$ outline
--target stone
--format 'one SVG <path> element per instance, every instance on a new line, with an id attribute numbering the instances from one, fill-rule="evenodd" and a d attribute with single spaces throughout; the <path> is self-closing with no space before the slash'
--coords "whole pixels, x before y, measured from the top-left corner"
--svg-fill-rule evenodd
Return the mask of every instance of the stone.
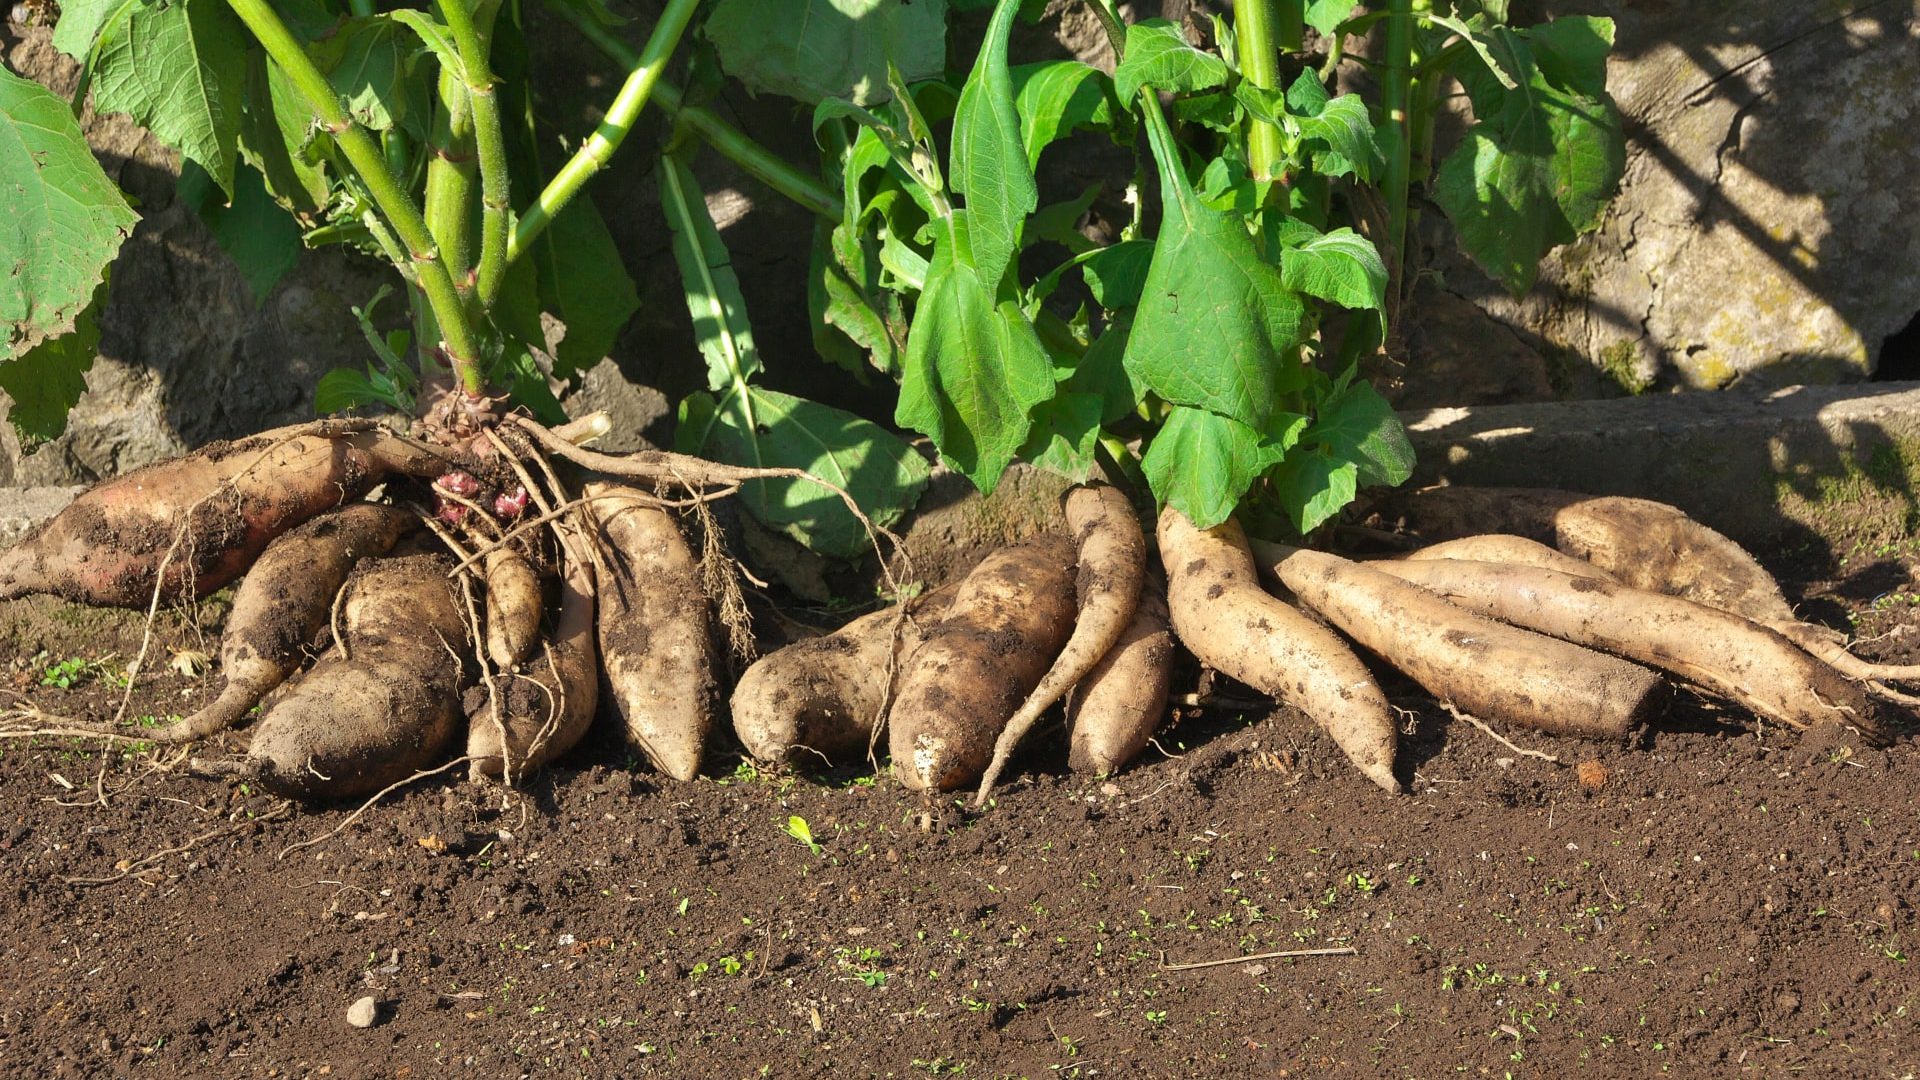
<path id="1" fill-rule="evenodd" d="M 373 996 L 363 996 L 352 1003 L 346 1013 L 346 1022 L 354 1028 L 365 1029 L 374 1026 L 379 1020 L 378 1004 Z"/>

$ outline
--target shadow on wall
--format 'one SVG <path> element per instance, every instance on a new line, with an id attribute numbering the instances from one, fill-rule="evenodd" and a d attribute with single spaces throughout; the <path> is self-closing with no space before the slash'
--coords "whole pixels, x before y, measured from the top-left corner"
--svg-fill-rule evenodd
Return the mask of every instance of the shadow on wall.
<path id="1" fill-rule="evenodd" d="M 1561 251 L 1533 295 L 1515 301 L 1473 268 L 1444 227 L 1423 233 L 1448 288 L 1494 316 L 1470 338 L 1435 343 L 1435 348 L 1471 346 L 1506 335 L 1545 358 L 1534 382 L 1549 381 L 1556 397 L 1593 396 L 1685 387 L 1769 386 L 1865 378 L 1879 357 L 1899 355 L 1899 333 L 1920 311 L 1920 223 L 1901 209 L 1900 196 L 1920 173 L 1920 150 L 1910 137 L 1911 116 L 1920 109 L 1920 4 L 1910 0 L 1862 0 L 1841 4 L 1592 0 L 1576 4 L 1515 4 L 1516 23 L 1575 11 L 1613 16 L 1619 32 L 1609 81 L 1627 118 L 1628 164 L 1621 197 L 1600 232 Z"/>

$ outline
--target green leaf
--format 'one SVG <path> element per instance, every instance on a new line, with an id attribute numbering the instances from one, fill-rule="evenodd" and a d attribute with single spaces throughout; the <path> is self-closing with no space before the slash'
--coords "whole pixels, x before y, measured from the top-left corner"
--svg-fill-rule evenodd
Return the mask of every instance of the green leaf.
<path id="1" fill-rule="evenodd" d="M 460 81 L 465 82 L 465 67 L 449 28 L 442 22 L 426 12 L 407 8 L 397 8 L 388 14 L 392 19 L 411 30 L 416 38 L 431 52 L 442 68 L 453 73 Z"/>
<path id="2" fill-rule="evenodd" d="M 1039 201 L 1037 185 L 1023 145 L 1020 120 L 1014 101 L 1013 83 L 1006 59 L 1007 41 L 1019 0 L 999 0 L 974 67 L 963 88 L 954 119 L 948 181 L 953 191 L 963 196 L 970 223 L 973 265 L 988 286 L 996 286 L 1019 247 L 1022 226 Z"/>
<path id="3" fill-rule="evenodd" d="M 203 167 L 228 194 L 232 192 L 246 76 L 247 34 L 224 0 L 143 0 L 114 7 L 99 26 L 94 52 L 93 98 L 98 113 L 125 112 L 160 139 Z"/>
<path id="4" fill-rule="evenodd" d="M 743 384 L 729 390 L 717 401 L 701 393 L 689 398 L 682 411 L 682 428 L 698 438 L 691 451 L 741 466 L 799 468 L 846 490 L 877 527 L 891 527 L 917 500 L 930 474 L 924 459 L 902 440 L 875 424 L 847 412 L 787 394 Z M 750 513 L 769 527 L 783 531 L 816 553 L 854 559 L 872 549 L 864 529 L 836 494 L 807 480 L 749 481 L 739 493 Z"/>
<path id="5" fill-rule="evenodd" d="M 1518 88 L 1520 78 L 1525 76 L 1516 67 L 1509 67 L 1509 61 L 1495 55 L 1489 45 L 1488 40 L 1460 19 L 1438 14 L 1432 14 L 1428 16 L 1433 23 L 1459 36 L 1481 60 L 1486 73 L 1491 76 L 1505 89 L 1513 90 Z"/>
<path id="6" fill-rule="evenodd" d="M 1073 373 L 1060 385 L 1069 392 L 1098 394 L 1102 401 L 1100 423 L 1110 424 L 1132 413 L 1146 394 L 1146 387 L 1131 376 L 1122 361 L 1131 328 L 1131 315 L 1122 315 L 1091 343 L 1074 364 Z"/>
<path id="7" fill-rule="evenodd" d="M 1356 6 L 1355 0 L 1306 0 L 1304 14 L 1304 23 L 1324 36 L 1333 34 L 1335 30 L 1352 12 Z"/>
<path id="8" fill-rule="evenodd" d="M 229 203 L 219 196 L 210 176 L 191 161 L 184 166 L 175 196 L 201 218 L 221 248 L 233 259 L 247 285 L 256 307 L 263 303 L 275 284 L 297 264 L 302 247 L 300 226 L 267 191 L 260 173 L 249 167 L 236 168 L 233 199 Z"/>
<path id="9" fill-rule="evenodd" d="M 1282 278 L 1290 289 L 1328 301 L 1349 309 L 1384 311 L 1388 271 L 1373 243 L 1344 227 L 1293 246 L 1283 247 L 1280 252 Z"/>
<path id="10" fill-rule="evenodd" d="M 1600 98 L 1606 95 L 1606 58 L 1614 42 L 1615 28 L 1612 20 L 1604 17 L 1566 16 L 1529 29 L 1525 32 L 1540 72 L 1552 86 L 1591 98 Z"/>
<path id="11" fill-rule="evenodd" d="M 97 322 L 98 311 L 105 303 L 107 284 L 102 280 L 93 292 L 89 303 L 74 317 L 71 332 L 44 339 L 10 359 L 0 361 L 0 389 L 10 400 L 8 419 L 16 431 L 24 453 L 64 433 L 68 415 L 86 389 L 85 376 L 97 354 L 100 335 Z"/>
<path id="12" fill-rule="evenodd" d="M 330 185 L 324 164 L 308 150 L 315 133 L 312 111 L 299 97 L 278 67 L 269 65 L 263 53 L 250 55 L 245 110 L 238 144 L 242 158 L 263 176 L 266 190 L 285 209 L 308 220 L 314 219 L 328 202 Z"/>
<path id="13" fill-rule="evenodd" d="M 1315 170 L 1328 177 L 1352 173 L 1369 183 L 1378 172 L 1378 151 L 1373 127 L 1365 102 L 1356 93 L 1330 97 L 1313 70 L 1305 70 L 1286 91 L 1284 105 L 1296 133 L 1308 149 L 1318 151 Z"/>
<path id="14" fill-rule="evenodd" d="M 1611 100 L 1554 86 L 1535 62 L 1528 33 L 1497 27 L 1490 32 L 1525 76 L 1518 89 L 1509 93 L 1484 71 L 1462 73 L 1478 120 L 1437 171 L 1433 196 L 1455 225 L 1462 246 L 1479 265 L 1517 296 L 1530 289 L 1537 277 L 1539 260 L 1552 248 L 1596 227 L 1625 167 L 1625 147 L 1619 115 Z M 1557 63 L 1578 82 L 1592 75 L 1589 34 L 1597 34 L 1605 20 L 1580 20 L 1569 28 L 1554 30 L 1564 19 L 1545 27 L 1555 48 L 1569 50 Z"/>
<path id="15" fill-rule="evenodd" d="M 122 26 L 131 9 L 139 6 L 142 0 L 71 0 L 59 6 L 60 15 L 52 36 L 52 42 L 59 51 L 85 64 L 89 59 L 102 32 L 109 25 Z"/>
<path id="16" fill-rule="evenodd" d="M 0 68 L 0 191 L 5 191 L 5 212 L 0 219 L 0 325 L 4 327 L 0 356 L 15 358 L 49 340 L 71 336 L 82 313 L 92 304 L 104 272 L 129 234 L 137 216 L 94 158 L 68 104 L 41 86 Z"/>
<path id="17" fill-rule="evenodd" d="M 1111 124 L 1113 114 L 1108 93 L 1108 78 L 1097 69 L 1076 61 L 1049 61 L 1012 67 L 1011 75 L 1029 170 L 1036 168 L 1043 149 L 1065 134 L 1083 128 L 1102 128 Z"/>
<path id="18" fill-rule="evenodd" d="M 1133 306 L 1139 303 L 1152 262 L 1155 244 L 1151 241 L 1135 239 L 1118 242 L 1089 255 L 1082 266 L 1082 274 L 1096 301 L 1106 310 L 1113 311 Z"/>
<path id="19" fill-rule="evenodd" d="M 368 374 L 349 368 L 334 368 L 324 373 L 316 383 L 314 405 L 316 414 L 327 415 L 347 411 L 367 404 L 384 404 L 397 409 L 402 405 L 376 384 Z"/>
<path id="20" fill-rule="evenodd" d="M 1095 449 L 1101 425 L 1102 399 L 1099 394 L 1059 392 L 1034 410 L 1032 431 L 1019 456 L 1035 466 L 1049 470 L 1076 482 L 1085 481 L 1092 476 L 1095 465 Z"/>
<path id="21" fill-rule="evenodd" d="M 831 97 L 842 97 L 864 106 L 887 100 L 886 67 L 890 57 L 910 82 L 941 75 L 945 62 L 946 0 L 720 0 L 705 23 L 705 35 L 714 45 L 724 69 L 756 90 L 779 93 L 812 104 Z"/>
<path id="22" fill-rule="evenodd" d="M 718 391 L 743 384 L 762 369 L 737 278 L 730 264 L 730 255 L 714 226 L 701 189 L 681 154 L 662 157 L 659 169 L 661 204 L 672 233 L 672 250 L 680 272 L 697 342 L 706 361 L 709 388 Z"/>
<path id="23" fill-rule="evenodd" d="M 895 422 L 928 435 L 946 458 L 984 493 L 990 493 L 1026 439 L 1033 407 L 1048 399 L 1055 390 L 1051 361 L 1031 324 L 1014 301 L 996 303 L 994 289 L 975 269 L 970 258 L 967 211 L 956 211 L 938 244 L 911 325 Z"/>
<path id="24" fill-rule="evenodd" d="M 1127 26 L 1124 58 L 1115 70 L 1113 78 L 1116 94 L 1123 103 L 1133 101 L 1142 86 L 1150 86 L 1162 92 L 1179 93 L 1197 91 L 1225 85 L 1231 73 L 1224 61 L 1189 44 L 1178 26 L 1166 19 L 1149 19 Z"/>
<path id="25" fill-rule="evenodd" d="M 1304 417 L 1276 413 L 1273 437 L 1237 421 L 1202 409 L 1178 407 L 1171 410 L 1140 463 L 1158 503 L 1175 507 L 1202 529 L 1224 522 L 1256 480 L 1285 455 L 1307 423 Z"/>
<path id="26" fill-rule="evenodd" d="M 1328 454 L 1319 448 L 1308 446 L 1289 454 L 1268 476 L 1269 492 L 1280 505 L 1297 531 L 1303 536 L 1336 514 L 1353 500 L 1358 488 L 1358 469 L 1355 463 Z"/>
<path id="27" fill-rule="evenodd" d="M 1357 479 L 1360 484 L 1395 486 L 1408 480 L 1414 463 L 1414 453 L 1404 427 L 1388 403 L 1364 380 L 1356 379 L 1351 369 L 1335 385 L 1329 396 L 1317 405 L 1315 418 L 1303 441 L 1316 444 L 1337 460 L 1355 463 Z"/>
<path id="28" fill-rule="evenodd" d="M 1258 429 L 1265 426 L 1284 394 L 1305 384 L 1298 350 L 1304 331 L 1305 309 L 1274 267 L 1259 257 L 1243 219 L 1202 205 L 1180 167 L 1178 153 L 1155 101 L 1145 101 L 1149 137 L 1161 177 L 1163 219 L 1127 348 L 1127 369 L 1168 402 L 1208 409 Z"/>
<path id="29" fill-rule="evenodd" d="M 564 323 L 567 331 L 553 353 L 553 374 L 561 380 L 598 363 L 611 349 L 616 338 L 639 307 L 638 292 L 621 259 L 621 253 L 589 193 L 571 200 L 539 238 L 532 253 L 538 276 L 538 292 L 542 309 Z"/>
<path id="30" fill-rule="evenodd" d="M 897 377 L 906 329 L 900 299 L 879 285 L 879 263 L 870 249 L 871 242 L 841 225 L 816 220 L 809 275 L 809 301 L 814 344 L 822 357 L 859 374 L 869 365 Z"/>
<path id="31" fill-rule="evenodd" d="M 429 103 L 427 79 L 410 77 L 419 50 L 416 31 L 389 16 L 379 15 L 346 19 L 340 30 L 309 49 L 356 122 L 376 132 L 399 128 L 419 139 L 426 139 Z"/>

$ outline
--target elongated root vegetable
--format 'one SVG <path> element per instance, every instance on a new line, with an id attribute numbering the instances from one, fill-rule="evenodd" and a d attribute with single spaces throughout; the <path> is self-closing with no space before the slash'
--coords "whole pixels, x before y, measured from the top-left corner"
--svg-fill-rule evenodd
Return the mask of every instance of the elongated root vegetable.
<path id="1" fill-rule="evenodd" d="M 1524 565 L 1553 570 L 1573 576 L 1618 581 L 1613 575 L 1583 560 L 1528 538 L 1510 534 L 1484 534 L 1431 544 L 1400 556 L 1404 560 L 1418 561 L 1443 559 Z"/>
<path id="2" fill-rule="evenodd" d="M 735 734 L 752 757 L 774 765 L 812 754 L 831 767 L 845 764 L 868 752 L 888 700 L 888 692 L 901 659 L 911 655 L 947 608 L 958 585 L 948 585 L 909 604 L 911 619 L 903 620 L 900 607 L 885 608 L 855 619 L 832 633 L 794 643 L 760 658 L 742 674 L 730 699 Z"/>
<path id="3" fill-rule="evenodd" d="M 583 489 L 610 563 L 599 623 L 599 639 L 614 708 L 622 720 L 629 743 L 643 753 L 659 771 L 684 782 L 697 774 L 713 719 L 715 652 L 709 606 L 700 584 L 696 560 L 672 515 L 637 490 L 610 483 L 592 483 Z"/>
<path id="4" fill-rule="evenodd" d="M 469 777 L 513 781 L 546 765 L 574 747 L 587 732 L 598 706 L 598 673 L 594 640 L 595 612 L 595 576 L 591 562 L 569 550 L 564 554 L 559 614 L 547 648 L 531 655 L 521 671 L 495 676 L 492 687 L 475 687 L 467 696 Z"/>
<path id="5" fill-rule="evenodd" d="M 1395 726 L 1390 705 L 1364 664 L 1335 634 L 1261 589 L 1244 534 L 1232 519 L 1209 530 L 1199 530 L 1171 506 L 1159 518 L 1158 538 L 1169 581 L 1168 604 L 1174 631 L 1190 651 L 1205 664 L 1302 710 L 1326 731 L 1367 778 L 1390 793 L 1401 789 L 1393 773 Z"/>
<path id="6" fill-rule="evenodd" d="M 488 657 L 494 666 L 503 670 L 515 668 L 523 662 L 539 639 L 543 600 L 539 576 L 528 559 L 510 547 L 502 546 L 489 552 L 483 561 L 486 590 L 486 619 L 485 632 Z"/>
<path id="7" fill-rule="evenodd" d="M 990 759 L 995 738 L 1030 691 L 1041 680 L 1072 629 L 1072 555 L 1064 540 L 1043 539 L 1001 549 L 991 554 L 962 581 L 944 617 L 907 660 L 888 719 L 890 748 L 895 772 L 907 787 L 925 790 L 951 790 L 976 781 Z"/>
<path id="8" fill-rule="evenodd" d="M 446 558 L 420 556 L 364 562 L 348 581 L 342 617 L 344 657 L 337 651 L 322 658 L 256 725 L 247 762 L 267 790 L 298 798 L 353 798 L 368 795 L 434 762 L 456 735 L 465 665 L 460 657 L 471 647 L 447 574 Z"/>
<path id="9" fill-rule="evenodd" d="M 1883 743 L 1889 738 L 1874 702 L 1857 686 L 1777 633 L 1740 617 L 1676 597 L 1532 567 L 1450 560 L 1372 563 L 1376 569 L 1413 582 L 1486 616 L 1653 665 L 1730 699 L 1761 716 L 1798 728 L 1831 722 L 1855 729 L 1870 742 Z"/>
<path id="10" fill-rule="evenodd" d="M 222 639 L 221 660 L 224 687 L 216 699 L 186 719 L 151 734 L 154 742 L 169 743 L 201 739 L 231 727 L 300 666 L 303 652 L 328 625 L 337 594 L 359 560 L 383 554 L 414 524 L 412 514 L 399 508 L 363 502 L 325 513 L 272 541 L 236 591 Z"/>
<path id="11" fill-rule="evenodd" d="M 357 497 L 388 472 L 431 473 L 446 465 L 434 451 L 369 426 L 370 422 L 324 421 L 267 433 L 234 443 L 216 443 L 185 457 L 148 466 L 92 488 L 0 556 L 0 600 L 42 592 L 90 605 L 144 608 L 153 600 L 157 581 L 161 600 L 208 594 L 240 577 L 273 538 L 319 513 Z"/>
<path id="12" fill-rule="evenodd" d="M 1020 740 L 1029 732 L 1044 711 L 1085 677 L 1113 648 L 1127 628 L 1138 605 L 1146 560 L 1145 538 L 1126 495 L 1110 485 L 1077 486 L 1065 498 L 1066 523 L 1077 548 L 1076 602 L 1077 612 L 1073 632 L 1050 669 L 1016 711 L 998 737 L 973 803 L 982 807 Z"/>
<path id="13" fill-rule="evenodd" d="M 1164 583 L 1153 574 L 1145 581 L 1132 618 L 1116 645 L 1068 694 L 1066 712 L 1070 729 L 1069 766 L 1076 771 L 1105 777 L 1120 770 L 1144 749 L 1165 716 L 1174 651 Z"/>
<path id="14" fill-rule="evenodd" d="M 1507 722 L 1550 733 L 1600 739 L 1619 739 L 1663 708 L 1669 687 L 1656 673 L 1634 664 L 1556 639 L 1502 624 L 1463 609 L 1430 592 L 1370 567 L 1317 551 L 1255 544 L 1260 558 L 1300 600 L 1368 649 L 1385 658 L 1435 696 L 1485 720 Z"/>

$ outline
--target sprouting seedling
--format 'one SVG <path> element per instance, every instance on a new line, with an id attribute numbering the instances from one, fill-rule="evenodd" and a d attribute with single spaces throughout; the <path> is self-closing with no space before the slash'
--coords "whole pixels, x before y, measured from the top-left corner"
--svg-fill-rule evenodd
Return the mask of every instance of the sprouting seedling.
<path id="1" fill-rule="evenodd" d="M 815 839 L 808 822 L 797 814 L 789 817 L 786 829 L 787 834 L 805 845 L 814 855 L 819 856 L 823 853 L 822 847 Z"/>

